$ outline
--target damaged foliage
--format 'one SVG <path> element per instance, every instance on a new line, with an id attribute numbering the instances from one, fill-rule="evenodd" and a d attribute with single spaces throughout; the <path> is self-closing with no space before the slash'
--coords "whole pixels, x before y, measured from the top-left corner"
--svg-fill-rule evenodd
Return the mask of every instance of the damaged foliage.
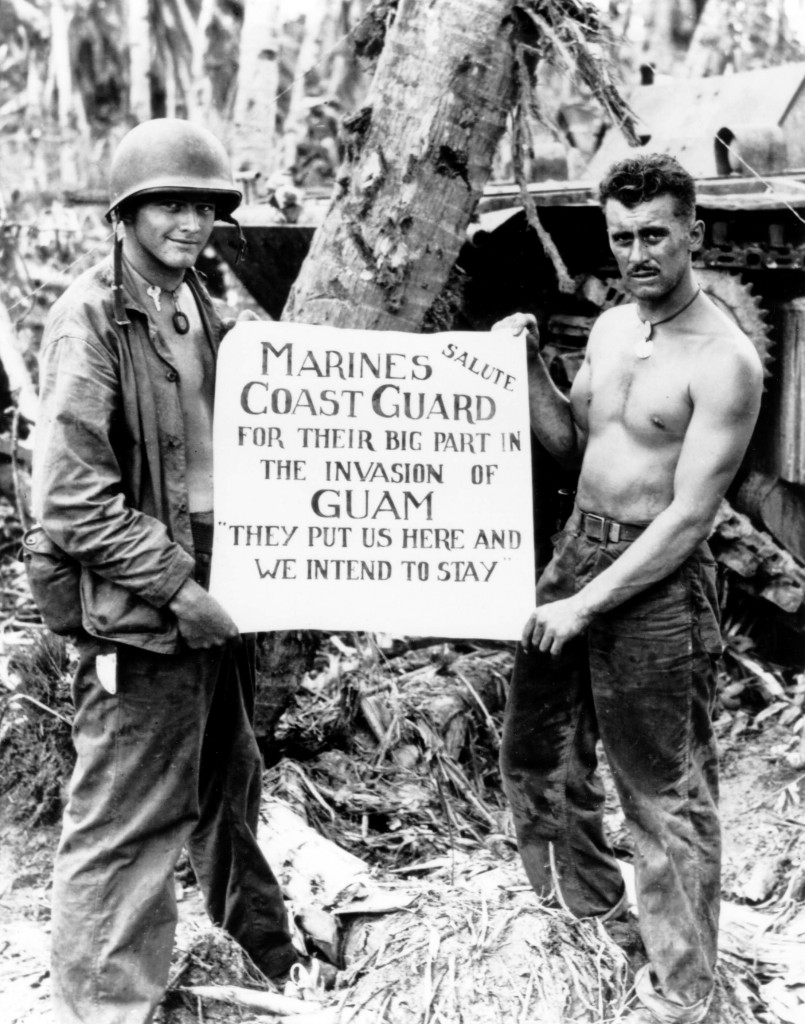
<path id="1" fill-rule="evenodd" d="M 526 154 L 533 144 L 532 121 L 556 131 L 539 102 L 536 87 L 540 62 L 550 64 L 580 79 L 598 101 L 613 123 L 619 126 L 631 144 L 639 144 L 634 124 L 634 115 L 621 95 L 612 69 L 618 65 L 614 57 L 614 40 L 611 33 L 601 20 L 598 10 L 585 0 L 522 0 L 515 7 L 518 25 L 515 41 L 515 98 L 511 128 L 513 168 L 528 224 L 536 233 L 555 270 L 559 291 L 571 295 L 578 285 L 570 275 L 555 243 L 542 224 L 536 205 L 528 190 L 525 170 Z"/>
<path id="2" fill-rule="evenodd" d="M 458 848 L 511 842 L 500 834 L 504 808 L 497 778 L 497 753 L 506 682 L 511 669 L 512 652 L 508 645 L 500 647 L 436 642 L 424 647 L 402 642 L 390 650 L 370 636 L 354 637 L 351 645 L 334 635 L 323 649 L 317 672 L 307 679 L 277 736 L 279 745 L 293 748 L 297 761 L 282 760 L 268 775 L 269 790 L 293 803 L 328 838 L 360 856 L 395 866 Z"/>
<path id="3" fill-rule="evenodd" d="M 615 42 L 610 30 L 602 20 L 598 7 L 587 0 L 519 0 L 515 7 L 518 22 L 517 45 L 533 74 L 542 60 L 581 80 L 601 105 L 613 123 L 619 127 L 634 146 L 640 144 L 634 126 L 634 115 L 620 93 L 618 80 L 613 70 L 618 66 L 614 51 Z M 546 123 L 533 91 L 529 98 L 521 96 L 520 100 L 540 121 Z"/>

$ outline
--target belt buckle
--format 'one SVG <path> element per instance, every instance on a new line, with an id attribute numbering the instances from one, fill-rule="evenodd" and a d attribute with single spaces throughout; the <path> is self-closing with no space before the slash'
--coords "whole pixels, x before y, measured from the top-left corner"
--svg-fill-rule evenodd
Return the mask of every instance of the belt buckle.
<path id="1" fill-rule="evenodd" d="M 584 532 L 588 538 L 604 543 L 607 539 L 607 525 L 609 521 L 604 517 L 596 514 L 584 513 Z M 592 526 L 597 527 L 597 533 L 594 528 L 593 531 L 588 530 L 588 526 Z"/>

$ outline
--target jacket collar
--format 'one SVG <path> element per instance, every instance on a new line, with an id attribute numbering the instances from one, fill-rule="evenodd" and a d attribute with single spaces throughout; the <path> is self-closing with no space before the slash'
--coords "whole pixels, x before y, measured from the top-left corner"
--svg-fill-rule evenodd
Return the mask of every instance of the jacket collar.
<path id="1" fill-rule="evenodd" d="M 125 314 L 134 313 L 148 322 L 149 318 L 146 308 L 135 299 L 130 281 L 130 273 L 124 263 L 121 268 L 121 285 L 119 294 L 115 290 L 114 251 L 98 265 L 98 279 L 102 285 L 108 287 L 114 305 L 116 321 L 122 326 L 131 322 L 125 319 Z M 221 340 L 222 328 L 219 316 L 203 282 L 203 275 L 194 268 L 188 268 L 184 279 L 190 288 L 197 302 L 205 334 L 215 353 Z M 117 315 L 118 311 L 123 314 L 123 320 Z"/>
<path id="2" fill-rule="evenodd" d="M 123 305 L 126 311 L 139 313 L 147 318 L 147 310 L 135 297 L 131 274 L 124 261 L 122 268 L 122 295 Z M 102 284 L 112 289 L 114 288 L 114 265 L 113 254 L 110 253 L 100 264 L 98 278 Z M 194 268 L 190 268 L 186 271 L 184 280 L 190 286 L 197 299 L 200 295 L 203 301 L 205 295 L 202 275 Z"/>

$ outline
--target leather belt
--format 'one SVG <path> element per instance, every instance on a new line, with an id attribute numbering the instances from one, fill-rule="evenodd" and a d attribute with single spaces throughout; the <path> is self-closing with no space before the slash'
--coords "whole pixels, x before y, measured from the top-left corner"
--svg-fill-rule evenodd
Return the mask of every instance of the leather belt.
<path id="1" fill-rule="evenodd" d="M 582 533 L 589 538 L 604 543 L 616 543 L 620 541 L 630 541 L 635 539 L 645 530 L 645 526 L 641 526 L 633 524 L 623 524 L 602 516 L 584 512 L 580 510 L 579 526 Z"/>

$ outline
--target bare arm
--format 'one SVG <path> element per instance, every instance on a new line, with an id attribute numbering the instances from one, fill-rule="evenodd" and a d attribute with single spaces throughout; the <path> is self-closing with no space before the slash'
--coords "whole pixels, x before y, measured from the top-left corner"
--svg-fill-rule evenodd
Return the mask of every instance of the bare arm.
<path id="1" fill-rule="evenodd" d="M 543 606 L 533 613 L 523 633 L 523 642 L 557 654 L 566 641 L 584 630 L 596 614 L 609 610 L 673 572 L 709 534 L 721 500 L 739 466 L 758 416 L 763 373 L 755 353 L 742 353 L 729 360 L 714 357 L 697 376 L 692 390 L 693 410 L 674 475 L 674 497 L 670 504 L 612 565 L 571 598 Z"/>
<path id="2" fill-rule="evenodd" d="M 510 331 L 516 336 L 526 333 L 530 418 L 532 431 L 545 448 L 562 464 L 574 466 L 579 463 L 583 446 L 577 430 L 570 401 L 554 383 L 538 348 L 539 334 L 535 317 L 530 314 L 516 313 L 494 324 L 492 330 L 504 329 Z"/>

